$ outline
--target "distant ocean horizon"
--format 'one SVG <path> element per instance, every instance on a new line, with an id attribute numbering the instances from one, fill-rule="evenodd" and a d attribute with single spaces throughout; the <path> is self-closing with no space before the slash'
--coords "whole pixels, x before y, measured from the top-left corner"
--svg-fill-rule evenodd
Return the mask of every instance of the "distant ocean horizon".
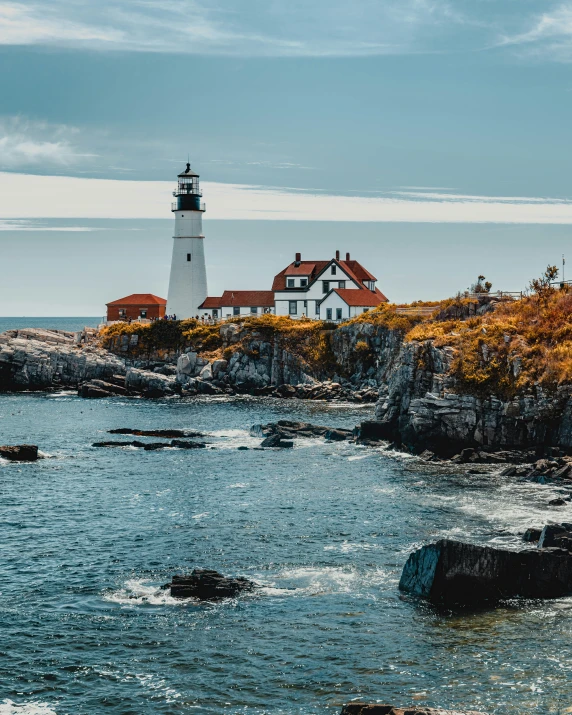
<path id="1" fill-rule="evenodd" d="M 77 331 L 81 330 L 85 327 L 97 327 L 102 321 L 102 316 L 56 317 L 51 316 L 45 317 L 4 317 L 0 316 L 0 333 L 10 330 L 26 328 L 32 328 L 55 329 L 71 331 Z"/>

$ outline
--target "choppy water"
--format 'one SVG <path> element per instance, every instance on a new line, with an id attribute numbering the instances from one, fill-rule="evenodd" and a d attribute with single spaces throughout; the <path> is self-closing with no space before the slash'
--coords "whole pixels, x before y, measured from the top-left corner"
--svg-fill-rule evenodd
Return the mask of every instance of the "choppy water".
<path id="1" fill-rule="evenodd" d="M 51 457 L 32 465 L 0 463 L 0 715 L 199 713 L 308 715 L 339 712 L 341 704 L 355 698 L 443 706 L 465 705 L 501 714 L 556 713 L 572 705 L 572 599 L 522 604 L 481 613 L 443 614 L 399 596 L 397 586 L 401 568 L 412 548 L 445 535 L 519 547 L 519 535 L 527 526 L 543 524 L 549 518 L 572 518 L 571 508 L 555 510 L 545 506 L 555 489 L 484 475 L 443 475 L 412 460 L 353 445 L 306 440 L 285 451 L 239 451 L 236 446 L 258 444 L 246 432 L 251 424 L 287 417 L 351 427 L 370 409 L 250 399 L 190 401 L 82 400 L 69 395 L 0 395 L 0 433 L 2 443 L 35 442 Z M 158 586 L 195 566 L 213 567 L 229 575 L 244 575 L 264 585 L 257 593 L 211 606 L 174 601 Z M 216 449 L 150 452 L 90 448 L 110 428 L 195 428 L 207 432 Z"/>

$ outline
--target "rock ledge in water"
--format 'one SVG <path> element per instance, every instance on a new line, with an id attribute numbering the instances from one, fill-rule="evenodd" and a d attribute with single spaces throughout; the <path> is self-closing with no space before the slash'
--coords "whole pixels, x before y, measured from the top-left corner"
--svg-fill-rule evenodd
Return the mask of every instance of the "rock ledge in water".
<path id="1" fill-rule="evenodd" d="M 12 461 L 36 461 L 38 458 L 38 448 L 36 445 L 22 444 L 23 445 L 5 446 L 0 446 L 0 457 Z"/>
<path id="2" fill-rule="evenodd" d="M 194 569 L 190 575 L 174 576 L 172 582 L 164 588 L 170 588 L 171 596 L 182 599 L 189 598 L 195 598 L 200 600 L 213 601 L 234 597 L 245 591 L 252 591 L 255 587 L 254 583 L 243 577 L 233 578 L 227 578 L 215 570 L 203 569 Z"/>
<path id="3" fill-rule="evenodd" d="M 572 556 L 567 550 L 560 548 L 536 548 L 517 552 L 447 540 L 441 540 L 436 543 L 427 545 L 411 554 L 403 570 L 399 586 L 400 590 L 428 600 L 437 605 L 467 605 L 518 597 L 527 598 L 557 598 L 572 594 Z"/>
<path id="4" fill-rule="evenodd" d="M 390 705 L 378 704 L 369 704 L 361 702 L 353 702 L 342 707 L 341 715 L 484 715 L 486 714 L 470 710 L 445 710 L 437 708 L 428 708 L 415 706 L 403 708 L 398 708 Z"/>

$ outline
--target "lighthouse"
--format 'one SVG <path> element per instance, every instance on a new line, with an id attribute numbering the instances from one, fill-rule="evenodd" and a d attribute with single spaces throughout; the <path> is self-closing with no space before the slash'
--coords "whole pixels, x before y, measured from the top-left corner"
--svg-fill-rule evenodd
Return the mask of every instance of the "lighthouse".
<path id="1" fill-rule="evenodd" d="M 173 193 L 175 200 L 172 204 L 172 210 L 175 216 L 175 226 L 171 267 L 167 303 L 167 314 L 176 316 L 178 320 L 199 316 L 199 307 L 207 297 L 207 285 L 204 246 L 204 236 L 202 230 L 202 215 L 206 209 L 201 200 L 202 195 L 199 186 L 199 175 L 192 171 L 188 162 L 185 171 L 179 174 L 177 188 Z"/>

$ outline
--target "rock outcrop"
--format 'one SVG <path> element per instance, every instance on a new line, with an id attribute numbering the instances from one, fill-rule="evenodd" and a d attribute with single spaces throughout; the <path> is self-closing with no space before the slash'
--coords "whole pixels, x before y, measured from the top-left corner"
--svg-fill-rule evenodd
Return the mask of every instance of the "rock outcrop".
<path id="1" fill-rule="evenodd" d="M 244 577 L 232 578 L 226 577 L 214 570 L 204 569 L 194 569 L 191 574 L 173 577 L 172 582 L 164 587 L 170 589 L 171 596 L 182 599 L 191 598 L 206 601 L 218 601 L 223 599 L 235 597 L 241 593 L 254 590 L 255 584 Z"/>
<path id="2" fill-rule="evenodd" d="M 517 552 L 441 539 L 436 543 L 427 545 L 411 554 L 402 572 L 399 588 L 403 591 L 425 599 L 438 606 L 471 605 L 518 597 L 527 598 L 556 598 L 572 594 L 572 555 L 564 548 L 535 548 Z"/>
<path id="3" fill-rule="evenodd" d="M 486 714 L 471 710 L 445 710 L 438 708 L 427 708 L 418 706 L 414 706 L 402 708 L 383 704 L 370 704 L 362 702 L 353 702 L 342 707 L 341 715 L 484 715 Z"/>
<path id="4" fill-rule="evenodd" d="M 0 457 L 10 461 L 26 462 L 35 461 L 39 458 L 37 445 L 23 444 L 22 445 L 8 446 L 0 446 Z"/>
<path id="5" fill-rule="evenodd" d="M 278 443 L 285 440 L 291 440 L 302 437 L 323 437 L 327 440 L 334 441 L 343 441 L 353 438 L 353 431 L 343 428 L 337 428 L 287 420 L 280 420 L 277 422 L 264 425 L 259 424 L 253 425 L 250 429 L 251 436 L 265 438 L 261 444 L 262 447 L 289 446 L 293 444 L 284 445 Z"/>
<path id="6" fill-rule="evenodd" d="M 125 375 L 125 362 L 106 350 L 99 348 L 95 343 L 79 344 L 78 334 L 55 330 L 25 329 L 27 330 L 10 330 L 0 334 L 0 391 L 39 390 L 54 388 L 77 388 L 81 383 L 93 380 L 107 380 L 115 375 Z"/>

